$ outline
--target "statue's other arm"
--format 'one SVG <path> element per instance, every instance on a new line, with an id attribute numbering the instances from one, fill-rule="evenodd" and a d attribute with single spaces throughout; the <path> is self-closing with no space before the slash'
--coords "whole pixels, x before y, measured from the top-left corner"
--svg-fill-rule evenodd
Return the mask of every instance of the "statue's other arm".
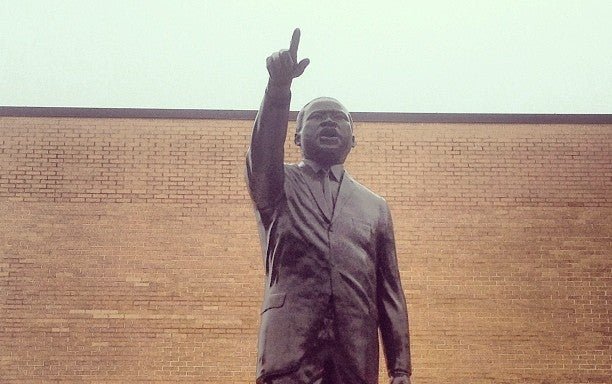
<path id="1" fill-rule="evenodd" d="M 386 203 L 384 203 L 377 245 L 378 272 L 377 281 L 377 292 L 379 319 L 379 323 L 388 371 L 391 378 L 390 384 L 409 384 L 411 372 L 409 337 L 407 308 L 404 294 L 401 284 L 397 260 L 393 226 L 390 212 Z"/>
<path id="2" fill-rule="evenodd" d="M 255 121 L 251 140 L 251 144 L 247 154 L 247 176 L 251 195 L 257 207 L 260 211 L 273 208 L 277 201 L 282 196 L 284 179 L 283 161 L 284 157 L 284 143 L 286 138 L 291 95 L 290 88 L 293 79 L 301 75 L 309 63 L 308 58 L 297 62 L 297 51 L 301 32 L 297 28 L 293 34 L 289 50 L 282 50 L 271 55 L 266 62 L 269 78 L 264 98 Z"/>

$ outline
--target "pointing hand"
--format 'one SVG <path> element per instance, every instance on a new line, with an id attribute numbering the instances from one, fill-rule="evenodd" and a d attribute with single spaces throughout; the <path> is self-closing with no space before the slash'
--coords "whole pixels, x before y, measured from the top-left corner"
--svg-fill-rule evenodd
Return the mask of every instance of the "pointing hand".
<path id="1" fill-rule="evenodd" d="M 297 53 L 300 37 L 300 31 L 297 27 L 293 33 L 289 49 L 288 50 L 284 49 L 274 53 L 266 59 L 267 69 L 270 76 L 269 83 L 274 86 L 282 86 L 289 87 L 293 79 L 301 75 L 310 62 L 307 58 L 298 62 L 297 57 Z"/>

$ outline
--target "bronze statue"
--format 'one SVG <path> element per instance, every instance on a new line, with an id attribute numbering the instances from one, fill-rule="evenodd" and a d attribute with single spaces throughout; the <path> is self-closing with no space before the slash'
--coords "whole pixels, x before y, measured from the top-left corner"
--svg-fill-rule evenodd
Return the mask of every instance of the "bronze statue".
<path id="1" fill-rule="evenodd" d="M 384 200 L 357 182 L 344 170 L 343 163 L 355 143 L 352 116 L 341 103 L 331 98 L 317 98 L 306 105 L 298 115 L 295 142 L 301 149 L 303 160 L 297 164 L 284 164 L 284 144 L 287 132 L 292 80 L 302 74 L 309 63 L 308 59 L 297 61 L 300 30 L 295 29 L 289 50 L 282 50 L 267 58 L 269 80 L 265 95 L 254 125 L 251 144 L 247 156 L 247 179 L 258 222 L 265 266 L 265 288 L 258 347 L 257 384 L 330 384 L 372 384 L 378 382 L 378 333 L 380 329 L 391 384 L 410 384 L 411 370 L 407 311 L 397 263 L 393 230 L 389 208 Z"/>

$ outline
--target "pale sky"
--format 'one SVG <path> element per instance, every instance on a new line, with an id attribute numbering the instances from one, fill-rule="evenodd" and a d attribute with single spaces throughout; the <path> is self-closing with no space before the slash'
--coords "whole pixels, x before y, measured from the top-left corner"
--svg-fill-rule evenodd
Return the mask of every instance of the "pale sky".
<path id="1" fill-rule="evenodd" d="M 312 60 L 304 75 L 294 81 L 292 109 L 299 109 L 309 100 L 320 95 L 336 97 L 352 111 L 386 112 L 493 113 L 612 113 L 612 0 L 597 0 L 375 1 L 280 1 L 239 1 L 235 0 L 175 1 L 0 0 L 0 106 L 132 107 L 137 108 L 257 109 L 267 80 L 265 60 L 270 53 L 288 47 L 293 28 L 298 27 L 303 31 L 298 57 Z"/>

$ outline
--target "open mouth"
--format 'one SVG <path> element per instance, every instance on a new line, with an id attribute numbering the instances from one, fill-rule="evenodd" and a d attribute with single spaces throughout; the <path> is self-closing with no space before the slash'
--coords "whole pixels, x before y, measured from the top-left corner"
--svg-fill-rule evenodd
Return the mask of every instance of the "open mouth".
<path id="1" fill-rule="evenodd" d="M 335 128 L 330 127 L 326 127 L 326 128 L 321 129 L 318 136 L 320 144 L 323 145 L 336 145 L 340 144 L 340 138 Z"/>

